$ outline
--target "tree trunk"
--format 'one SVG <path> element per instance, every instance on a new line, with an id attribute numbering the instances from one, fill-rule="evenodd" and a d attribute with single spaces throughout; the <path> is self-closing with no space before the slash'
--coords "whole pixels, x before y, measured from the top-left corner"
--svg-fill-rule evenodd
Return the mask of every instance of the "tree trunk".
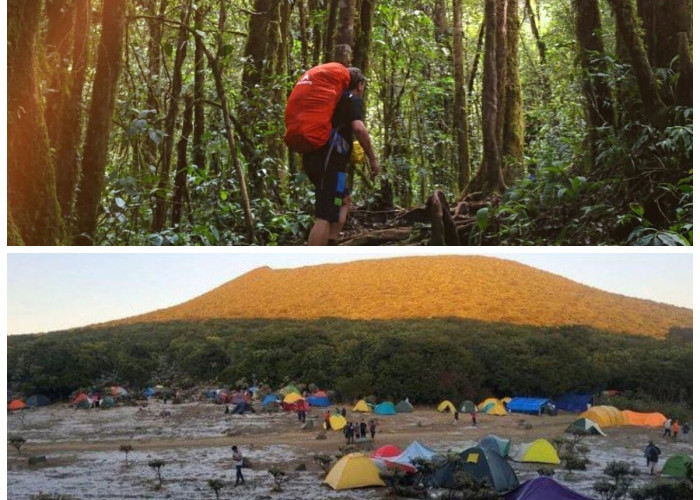
<path id="1" fill-rule="evenodd" d="M 206 156 L 205 147 L 203 139 L 205 128 L 204 102 L 205 98 L 204 88 L 205 82 L 205 60 L 203 46 L 203 40 L 199 37 L 195 37 L 195 55 L 194 94 L 194 110 L 193 143 L 192 151 L 193 157 L 193 164 L 199 169 L 206 169 Z M 195 30 L 202 31 L 204 24 L 204 17 L 200 9 L 195 10 Z"/>
<path id="2" fill-rule="evenodd" d="M 352 48 L 354 44 L 354 29 L 355 7 L 356 5 L 355 0 L 340 0 L 339 7 L 339 23 L 337 35 L 335 40 L 334 55 L 334 61 L 339 62 L 349 67 L 353 60 Z"/>
<path id="3" fill-rule="evenodd" d="M 611 90 L 606 79 L 603 75 L 607 73 L 607 67 L 602 56 L 605 52 L 603 41 L 600 35 L 602 30 L 600 13 L 597 0 L 576 0 L 576 32 L 580 53 L 579 57 L 583 71 L 583 90 L 586 103 L 588 127 L 587 140 L 590 152 L 589 164 L 597 156 L 595 144 L 598 138 L 597 128 L 607 125 L 612 126 L 615 122 L 615 116 Z"/>
<path id="4" fill-rule="evenodd" d="M 324 50 L 324 62 L 329 62 L 333 61 L 336 32 L 338 13 L 339 0 L 329 0 L 328 9 L 328 14 L 325 37 Z"/>
<path id="5" fill-rule="evenodd" d="M 453 122 L 457 152 L 457 165 L 458 188 L 461 192 L 467 185 L 470 180 L 469 155 L 469 136 L 465 88 L 465 70 L 463 49 L 462 0 L 454 0 L 453 5 L 453 51 L 454 73 L 454 109 Z"/>
<path id="6" fill-rule="evenodd" d="M 55 160 L 57 194 L 64 222 L 68 228 L 73 215 L 73 208 L 76 192 L 76 187 L 79 171 L 79 145 L 83 121 L 83 93 L 88 62 L 88 38 L 90 19 L 90 0 L 76 0 L 75 9 L 74 33 L 70 89 L 70 95 L 62 108 Z"/>
<path id="7" fill-rule="evenodd" d="M 445 0 L 435 0 L 433 11 L 433 20 L 435 27 L 435 38 L 437 43 L 442 45 L 446 42 L 449 35 L 449 28 L 447 18 L 447 9 Z"/>
<path id="8" fill-rule="evenodd" d="M 192 133 L 193 127 L 192 119 L 194 100 L 192 94 L 188 93 L 184 95 L 185 103 L 185 108 L 183 118 L 182 133 L 177 145 L 177 162 L 173 196 L 172 227 L 180 227 L 182 216 L 182 209 L 184 202 L 188 198 L 187 183 L 187 174 L 188 170 L 187 157 L 187 146 L 190 134 Z"/>
<path id="9" fill-rule="evenodd" d="M 531 30 L 536 41 L 536 43 L 540 60 L 540 64 L 546 64 L 546 45 L 541 39 L 539 31 L 537 24 L 537 20 L 534 12 L 532 7 L 531 0 L 525 0 L 525 14 L 529 19 Z"/>
<path id="10" fill-rule="evenodd" d="M 369 68 L 369 58 L 372 36 L 372 31 L 376 0 L 361 0 L 359 11 L 359 15 L 360 25 L 355 38 L 355 45 L 353 51 L 353 65 L 359 68 L 363 74 L 367 75 Z"/>
<path id="11" fill-rule="evenodd" d="M 629 56 L 632 69 L 638 84 L 647 119 L 654 125 L 659 128 L 663 127 L 665 123 L 666 107 L 661 98 L 654 73 L 649 62 L 641 35 L 641 31 L 637 21 L 636 5 L 634 0 L 609 0 L 615 17 L 617 31 L 621 36 L 622 41 Z"/>
<path id="12" fill-rule="evenodd" d="M 502 192 L 505 188 L 501 164 L 498 128 L 498 80 L 496 46 L 497 42 L 497 3 L 502 0 L 485 0 L 485 39 L 482 102 L 482 133 L 484 143 L 483 147 L 484 151 L 481 165 L 477 174 L 467 188 L 467 193 L 481 192 L 484 196 L 494 191 Z"/>
<path id="13" fill-rule="evenodd" d="M 479 59 L 482 51 L 484 35 L 484 23 L 482 22 L 480 26 L 477 43 L 477 46 L 475 51 L 470 74 L 469 78 L 468 91 L 468 95 L 471 99 L 473 93 L 474 85 L 477 73 L 478 73 Z"/>
<path id="14" fill-rule="evenodd" d="M 322 51 L 322 28 L 319 20 L 321 17 L 319 14 L 318 0 L 309 0 L 309 13 L 313 23 L 312 26 L 312 41 L 313 45 L 312 54 L 312 58 L 309 67 L 319 65 Z"/>
<path id="15" fill-rule="evenodd" d="M 507 43 L 507 3 L 514 0 L 496 0 L 496 40 L 495 44 L 496 50 L 497 93 L 497 139 L 502 162 L 502 140 L 505 115 L 505 109 L 504 102 L 505 98 Z"/>
<path id="16" fill-rule="evenodd" d="M 690 22 L 692 18 L 689 6 L 688 0 L 637 0 L 638 12 L 642 23 L 643 35 L 649 62 L 652 67 L 670 68 L 672 59 L 678 55 L 677 33 L 690 31 Z"/>
<path id="17" fill-rule="evenodd" d="M 145 5 L 148 15 L 152 17 L 146 21 L 150 32 L 147 46 L 148 70 L 147 95 L 146 105 L 148 110 L 153 110 L 149 117 L 152 126 L 159 120 L 161 109 L 160 97 L 161 91 L 161 80 L 163 24 L 159 18 L 163 18 L 168 0 L 161 0 L 157 11 L 156 6 L 157 0 L 146 0 Z M 144 137 L 144 154 L 147 164 L 156 169 L 158 162 L 158 144 L 149 137 Z"/>
<path id="18" fill-rule="evenodd" d="M 678 33 L 678 50 L 680 55 L 679 62 L 679 77 L 676 94 L 676 104 L 683 106 L 692 107 L 693 83 L 693 79 L 692 60 L 690 54 L 688 39 L 688 33 Z"/>
<path id="19" fill-rule="evenodd" d="M 169 93 L 169 104 L 165 122 L 165 137 L 161 144 L 163 148 L 161 154 L 162 159 L 156 196 L 156 204 L 152 227 L 152 232 L 159 232 L 164 229 L 168 210 L 168 202 L 171 182 L 170 177 L 172 155 L 174 144 L 175 126 L 178 113 L 180 96 L 183 82 L 182 69 L 186 55 L 187 49 L 189 17 L 191 6 L 183 7 L 180 18 L 181 25 L 178 30 L 177 44 L 173 66 L 171 87 Z"/>
<path id="20" fill-rule="evenodd" d="M 301 49 L 301 60 L 302 68 L 306 70 L 308 67 L 309 54 L 308 33 L 308 26 L 306 8 L 304 0 L 298 0 L 297 3 L 299 10 L 299 25 Z"/>
<path id="21" fill-rule="evenodd" d="M 514 0 L 509 0 L 506 15 L 507 19 L 506 48 L 505 91 L 503 104 L 504 112 L 504 117 L 502 141 L 502 156 L 504 160 L 503 175 L 506 185 L 512 184 L 515 180 L 521 178 L 524 173 L 523 159 L 524 137 L 524 130 L 521 87 L 519 75 L 519 62 L 518 53 L 520 21 L 518 14 L 518 2 Z"/>
<path id="22" fill-rule="evenodd" d="M 70 98 L 71 85 L 69 84 L 70 70 L 70 61 L 69 56 L 72 45 L 74 26 L 74 13 L 75 3 L 64 0 L 47 0 L 46 5 L 46 12 L 48 16 L 48 25 L 45 40 L 46 55 L 45 62 L 48 86 L 50 90 L 47 94 L 45 112 L 46 122 L 51 146 L 55 152 L 58 148 L 58 140 L 59 130 L 62 124 L 61 120 L 63 107 Z"/>
<path id="23" fill-rule="evenodd" d="M 8 219 L 8 244 L 55 245 L 60 243 L 62 236 L 62 227 L 56 195 L 55 175 L 50 154 L 48 134 L 39 96 L 37 78 L 36 38 L 41 8 L 41 3 L 22 0 L 9 0 L 7 4 L 7 106 L 7 197 Z"/>
<path id="24" fill-rule="evenodd" d="M 93 244 L 95 234 L 98 208 L 102 192 L 107 156 L 107 151 L 117 84 L 122 64 L 122 50 L 125 26 L 125 0 L 111 0 L 104 3 L 102 23 L 103 28 L 98 53 L 93 89 L 83 156 L 82 176 L 76 204 L 77 225 L 74 243 L 78 245 Z"/>

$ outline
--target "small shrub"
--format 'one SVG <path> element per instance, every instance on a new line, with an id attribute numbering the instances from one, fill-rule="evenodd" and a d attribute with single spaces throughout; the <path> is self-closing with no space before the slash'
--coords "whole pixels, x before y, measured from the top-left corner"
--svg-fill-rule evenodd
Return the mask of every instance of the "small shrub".
<path id="1" fill-rule="evenodd" d="M 219 499 L 220 491 L 224 486 L 224 482 L 218 479 L 209 479 L 207 483 L 209 487 L 213 490 L 217 499 L 218 500 Z"/>

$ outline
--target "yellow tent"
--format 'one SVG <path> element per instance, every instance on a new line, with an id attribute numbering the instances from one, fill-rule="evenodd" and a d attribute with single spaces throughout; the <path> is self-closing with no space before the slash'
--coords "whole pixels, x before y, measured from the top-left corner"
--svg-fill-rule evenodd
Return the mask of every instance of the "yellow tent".
<path id="1" fill-rule="evenodd" d="M 498 401 L 489 407 L 486 405 L 487 408 L 484 413 L 491 415 L 502 416 L 509 415 L 503 403 Z"/>
<path id="2" fill-rule="evenodd" d="M 510 397 L 505 397 L 500 400 L 503 404 L 507 404 L 511 402 L 512 400 L 512 398 Z"/>
<path id="3" fill-rule="evenodd" d="M 365 412 L 370 413 L 373 411 L 372 410 L 368 404 L 363 400 L 359 400 L 356 404 L 353 409 L 353 411 L 358 412 Z"/>
<path id="4" fill-rule="evenodd" d="M 445 412 L 449 411 L 453 415 L 456 410 L 454 404 L 447 400 L 443 400 L 437 407 L 437 411 L 440 412 Z"/>
<path id="5" fill-rule="evenodd" d="M 346 425 L 347 424 L 347 420 L 341 415 L 333 415 L 331 416 L 330 417 L 330 423 L 331 429 L 335 430 L 339 430 L 343 429 Z"/>
<path id="6" fill-rule="evenodd" d="M 284 398 L 283 402 L 287 404 L 292 404 L 298 401 L 298 400 L 303 399 L 302 396 L 296 393 L 288 393 Z"/>
<path id="7" fill-rule="evenodd" d="M 525 443 L 521 444 L 520 448 L 513 460 L 520 462 L 530 462 L 552 464 L 560 464 L 560 460 L 555 449 L 551 443 L 544 439 L 538 439 L 530 443 Z"/>
<path id="8" fill-rule="evenodd" d="M 662 427 L 667 418 L 667 417 L 660 413 L 641 413 L 628 410 L 623 410 L 622 413 L 625 419 L 625 425 L 654 427 Z"/>
<path id="9" fill-rule="evenodd" d="M 379 470 L 372 460 L 366 456 L 360 453 L 351 453 L 341 458 L 332 468 L 327 475 L 324 481 L 328 485 L 335 490 L 367 487 L 370 486 L 384 486 L 385 484 L 379 476 Z"/>
<path id="10" fill-rule="evenodd" d="M 477 408 L 481 411 L 484 407 L 490 403 L 496 403 L 500 402 L 498 398 L 492 397 L 486 399 L 477 405 Z"/>
<path id="11" fill-rule="evenodd" d="M 611 406 L 593 406 L 585 412 L 579 415 L 580 418 L 587 418 L 598 424 L 601 428 L 606 427 L 624 425 L 626 422 L 623 413 L 615 407 Z"/>

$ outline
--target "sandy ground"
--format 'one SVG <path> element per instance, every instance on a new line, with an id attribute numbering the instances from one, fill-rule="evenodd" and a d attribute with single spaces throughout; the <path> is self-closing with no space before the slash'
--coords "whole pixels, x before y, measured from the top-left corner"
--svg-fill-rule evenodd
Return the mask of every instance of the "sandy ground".
<path id="1" fill-rule="evenodd" d="M 381 488 L 335 492 L 322 484 L 324 475 L 313 459 L 314 454 L 336 454 L 345 441 L 340 432 L 329 432 L 325 440 L 316 439 L 320 429 L 318 424 L 311 430 L 302 431 L 295 413 L 226 415 L 222 406 L 204 402 L 175 405 L 154 401 L 142 409 L 130 406 L 107 409 L 77 410 L 62 404 L 8 415 L 8 436 L 23 436 L 27 441 L 20 454 L 8 444 L 7 489 L 8 499 L 29 499 L 40 492 L 67 495 L 76 499 L 215 499 L 215 494 L 207 485 L 208 479 L 221 479 L 225 484 L 219 498 L 275 499 L 322 498 L 346 499 L 382 498 L 388 490 Z M 473 427 L 468 415 L 462 415 L 458 425 L 453 424 L 451 415 L 438 413 L 432 408 L 418 408 L 412 413 L 378 418 L 380 423 L 374 445 L 394 444 L 402 448 L 417 439 L 439 452 L 460 451 L 490 434 L 511 438 L 513 451 L 523 442 L 560 436 L 576 415 L 538 416 L 513 415 L 500 417 L 480 415 L 478 425 Z M 586 437 L 591 462 L 587 470 L 570 473 L 556 465 L 555 478 L 582 493 L 594 496 L 592 486 L 608 463 L 614 460 L 625 460 L 643 471 L 634 485 L 656 480 L 647 473 L 642 450 L 650 438 L 662 448 L 659 471 L 669 456 L 678 453 L 692 453 L 692 442 L 664 442 L 659 429 L 623 427 L 607 429 L 608 437 Z M 244 469 L 246 485 L 234 487 L 235 474 L 230 457 L 232 444 L 238 444 L 252 467 Z M 272 476 L 266 471 L 273 466 L 283 469 L 289 477 L 281 493 L 272 493 Z M 510 462 L 521 482 L 535 476 L 542 465 Z M 153 458 L 166 461 L 162 469 L 163 485 L 158 490 L 156 474 L 147 464 Z M 29 466 L 26 458 L 43 454 L 47 460 L 45 464 Z M 125 464 L 125 454 L 118 449 L 124 443 L 134 447 Z M 322 421 L 322 410 L 314 409 L 309 417 L 316 422 Z M 349 413 L 353 421 L 368 420 L 368 415 Z M 523 421 L 532 425 L 531 429 L 522 429 Z M 296 470 L 301 463 L 306 466 L 305 472 Z"/>

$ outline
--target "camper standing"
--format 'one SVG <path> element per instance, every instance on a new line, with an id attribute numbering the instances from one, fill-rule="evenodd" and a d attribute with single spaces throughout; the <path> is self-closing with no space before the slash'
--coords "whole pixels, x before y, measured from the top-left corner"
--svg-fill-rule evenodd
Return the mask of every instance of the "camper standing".
<path id="1" fill-rule="evenodd" d="M 672 419 L 668 418 L 664 423 L 664 432 L 662 437 L 671 437 L 671 429 Z"/>
<path id="2" fill-rule="evenodd" d="M 645 456 L 647 460 L 647 466 L 650 467 L 650 474 L 653 476 L 655 467 L 658 462 L 659 455 L 661 454 L 661 450 L 652 442 L 654 441 L 649 441 L 649 443 L 645 450 Z"/>
<path id="3" fill-rule="evenodd" d="M 243 454 L 239 451 L 238 447 L 234 445 L 232 448 L 233 456 L 233 460 L 236 471 L 236 479 L 235 486 L 245 483 L 242 473 L 243 459 Z"/>

